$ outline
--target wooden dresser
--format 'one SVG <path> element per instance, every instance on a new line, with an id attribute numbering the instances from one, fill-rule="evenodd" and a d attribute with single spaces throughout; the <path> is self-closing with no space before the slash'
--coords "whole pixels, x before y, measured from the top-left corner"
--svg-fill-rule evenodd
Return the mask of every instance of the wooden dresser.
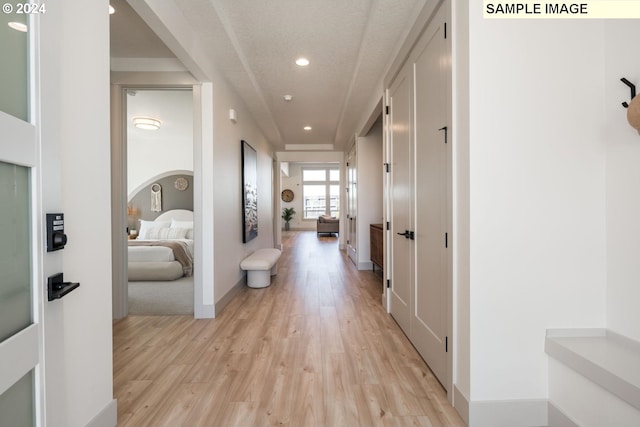
<path id="1" fill-rule="evenodd" d="M 370 258 L 373 264 L 374 271 L 376 265 L 381 269 L 383 269 L 384 263 L 384 256 L 383 233 L 383 224 L 370 224 Z"/>

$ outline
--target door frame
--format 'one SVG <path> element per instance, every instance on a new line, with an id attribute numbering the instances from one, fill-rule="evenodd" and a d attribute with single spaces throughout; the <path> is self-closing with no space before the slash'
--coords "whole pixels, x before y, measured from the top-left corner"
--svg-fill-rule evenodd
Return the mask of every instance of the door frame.
<path id="1" fill-rule="evenodd" d="M 127 203 L 127 170 L 126 91 L 131 90 L 177 90 L 192 89 L 194 106 L 193 112 L 194 200 L 194 228 L 201 231 L 194 244 L 194 260 L 204 260 L 206 255 L 203 242 L 208 236 L 210 227 L 206 227 L 203 218 L 203 174 L 206 170 L 201 163 L 203 150 L 203 112 L 201 84 L 191 77 L 178 79 L 153 77 L 156 83 L 150 84 L 123 81 L 112 83 L 111 97 L 112 185 L 112 231 L 113 285 L 112 299 L 114 319 L 121 319 L 128 315 L 127 237 L 125 232 L 128 222 L 126 211 Z M 209 276 L 203 261 L 194 263 L 194 318 L 211 318 L 215 315 L 203 301 L 204 285 Z"/>

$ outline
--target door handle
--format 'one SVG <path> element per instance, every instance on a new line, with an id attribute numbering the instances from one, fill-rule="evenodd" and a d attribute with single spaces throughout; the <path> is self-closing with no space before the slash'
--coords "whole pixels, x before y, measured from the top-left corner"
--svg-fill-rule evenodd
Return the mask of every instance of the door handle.
<path id="1" fill-rule="evenodd" d="M 405 230 L 405 232 L 403 233 L 397 233 L 398 235 L 403 236 L 408 239 L 414 240 L 414 233 L 413 231 Z"/>

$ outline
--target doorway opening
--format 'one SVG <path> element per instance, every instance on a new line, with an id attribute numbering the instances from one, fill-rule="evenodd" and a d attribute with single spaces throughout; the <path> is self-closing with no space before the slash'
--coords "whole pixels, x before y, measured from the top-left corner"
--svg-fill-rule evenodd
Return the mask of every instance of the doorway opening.
<path id="1" fill-rule="evenodd" d="M 193 94 L 192 88 L 182 88 L 156 89 L 126 89 L 127 200 L 127 227 L 129 231 L 127 244 L 128 302 L 129 314 L 148 315 L 174 314 L 193 315 L 193 250 L 194 246 L 193 219 L 194 200 L 193 187 Z"/>
<path id="2" fill-rule="evenodd" d="M 281 167 L 282 209 L 284 215 L 284 209 L 293 209 L 293 217 L 288 221 L 283 220 L 281 228 L 286 231 L 315 231 L 319 237 L 330 237 L 338 240 L 340 233 L 339 226 L 342 200 L 341 193 L 341 164 L 336 162 L 320 163 L 291 161 L 286 163 L 286 167 Z"/>

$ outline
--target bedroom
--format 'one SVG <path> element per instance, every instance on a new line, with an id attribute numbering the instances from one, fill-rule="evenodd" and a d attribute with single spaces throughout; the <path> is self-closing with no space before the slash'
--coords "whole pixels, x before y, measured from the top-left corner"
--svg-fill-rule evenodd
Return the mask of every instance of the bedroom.
<path id="1" fill-rule="evenodd" d="M 193 250 L 194 246 L 193 225 L 193 94 L 191 89 L 133 88 L 126 90 L 127 144 L 127 216 L 128 242 L 128 302 L 130 314 L 193 314 Z"/>

